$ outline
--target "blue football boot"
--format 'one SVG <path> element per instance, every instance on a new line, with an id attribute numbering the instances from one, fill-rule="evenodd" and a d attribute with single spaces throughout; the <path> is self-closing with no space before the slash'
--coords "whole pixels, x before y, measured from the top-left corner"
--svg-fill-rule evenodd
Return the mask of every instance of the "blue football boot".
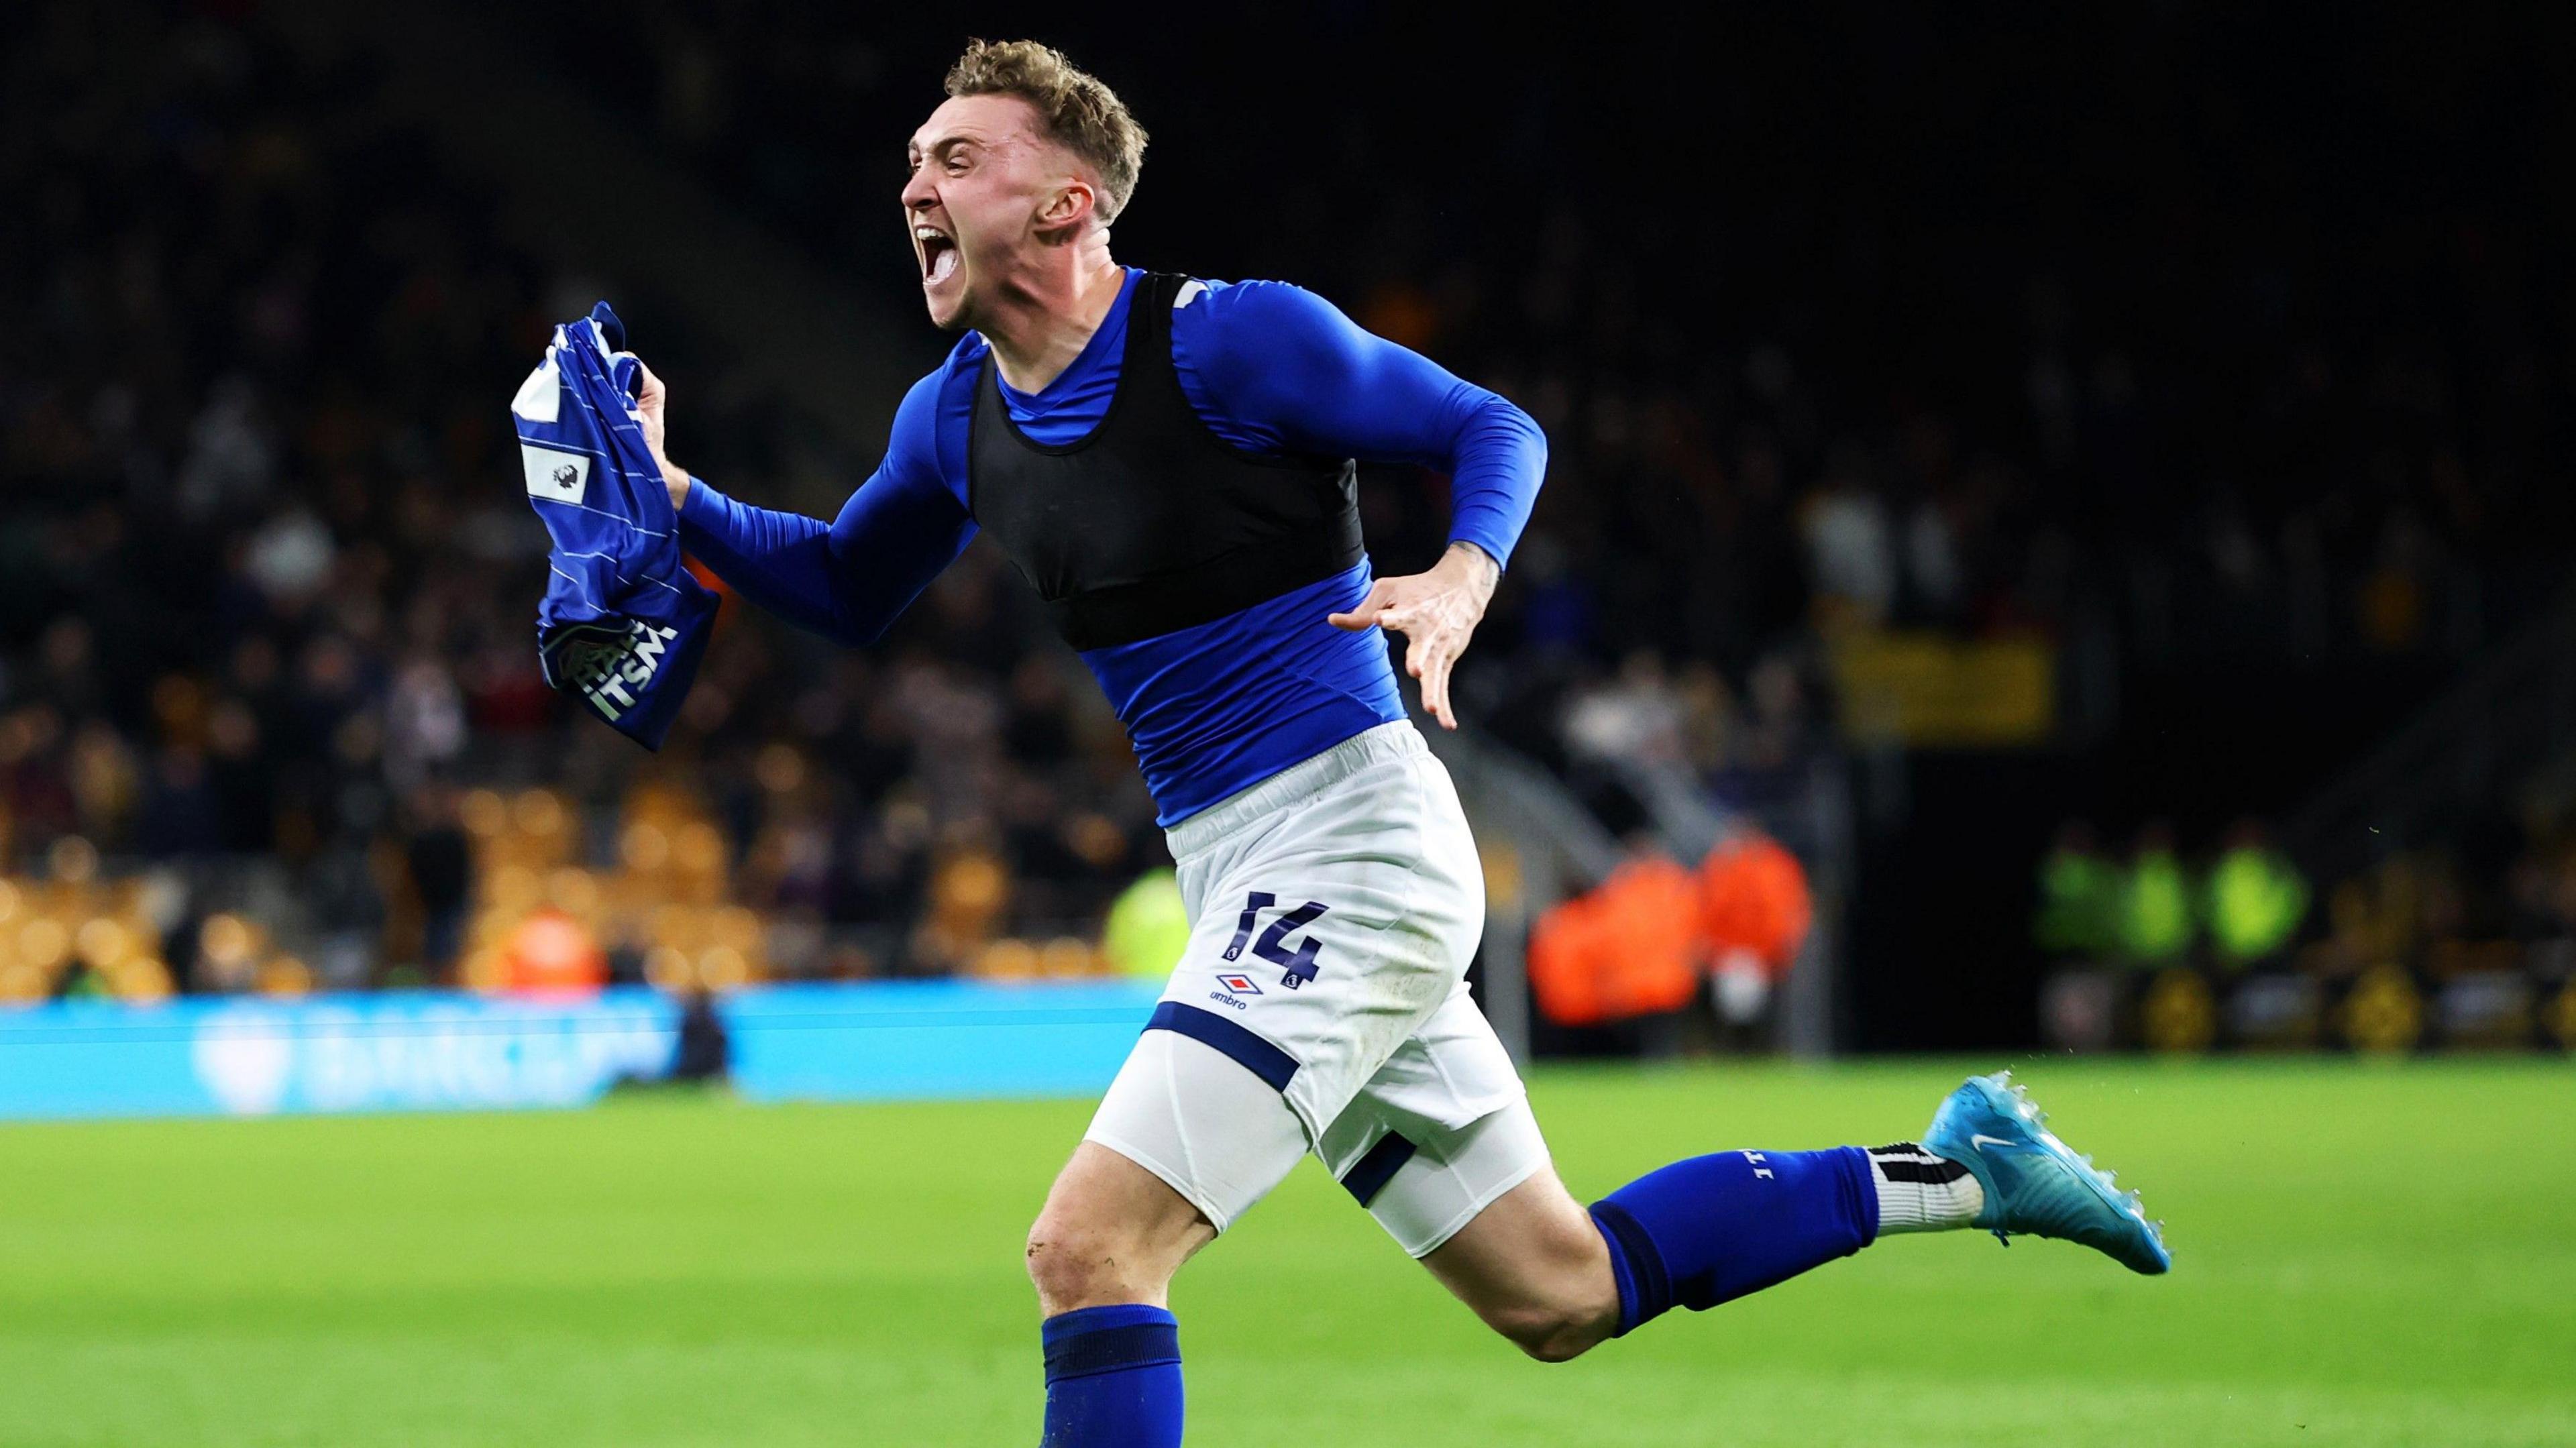
<path id="1" fill-rule="evenodd" d="M 2169 1271 L 2172 1258 L 2162 1238 L 2161 1225 L 2144 1218 L 2136 1191 L 2115 1192 L 2112 1173 L 2093 1169 L 2090 1157 L 2080 1157 L 2044 1126 L 2045 1117 L 2006 1072 L 1969 1079 L 1943 1102 L 1921 1142 L 1925 1151 L 1967 1167 L 1983 1188 L 1985 1204 L 1973 1224 L 2007 1242 L 2014 1232 L 2068 1240 L 2095 1248 L 2142 1275 Z"/>

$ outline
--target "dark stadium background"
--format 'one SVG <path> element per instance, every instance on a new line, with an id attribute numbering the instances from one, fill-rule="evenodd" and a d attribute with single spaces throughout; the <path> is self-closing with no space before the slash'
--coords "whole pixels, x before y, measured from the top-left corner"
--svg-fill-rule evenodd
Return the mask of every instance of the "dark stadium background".
<path id="1" fill-rule="evenodd" d="M 82 838 L 112 871 L 270 857 L 370 981 L 457 837 L 438 780 L 604 786 L 642 758 L 533 687 L 539 528 L 520 508 L 501 409 L 554 323 L 609 295 L 676 394 L 673 453 L 738 495 L 828 513 L 863 476 L 902 385 L 938 358 L 894 215 L 901 146 L 965 34 L 1046 38 L 1120 89 L 1154 137 L 1117 255 L 1160 268 L 1298 280 L 1537 413 L 1556 448 L 1549 490 L 1459 686 L 1473 725 L 1563 777 L 1614 834 L 1643 824 L 1642 806 L 1567 745 L 1567 707 L 1669 705 L 1693 670 L 1752 757 L 1695 761 L 1720 803 L 1763 798 L 1819 759 L 1848 790 L 1852 874 L 1839 941 L 1842 1042 L 1859 1049 L 2000 1047 L 2039 1040 L 2035 878 L 2060 824 L 2082 819 L 2117 848 L 2159 820 L 2199 859 L 2248 816 L 2287 839 L 2320 900 L 2301 939 L 2324 940 L 2335 890 L 2383 863 L 2348 820 L 2416 781 L 2358 770 L 2403 722 L 2554 621 L 2576 528 L 2570 110 L 2576 23 L 2559 7 L 1876 7 L 1424 11 L 1352 4 L 945 9 L 640 2 L 614 7 L 36 4 L 9 18 L 0 63 L 0 769 L 9 870 L 37 881 Z M 909 808 L 953 804 L 1013 873 L 1040 925 L 1089 921 L 1158 847 L 1145 808 L 1005 574 L 976 557 L 873 657 L 852 661 L 758 623 L 720 640 L 680 744 L 763 905 L 825 922 L 815 969 L 946 970 L 905 943 L 931 866 Z M 434 103 L 472 107 L 478 56 L 643 145 L 680 182 L 845 288 L 864 310 L 756 315 L 711 328 L 689 269 L 573 261 L 541 240 L 606 225 L 646 253 L 678 219 L 639 204 L 603 223 L 597 182 L 555 194 L 473 164 Z M 2412 961 L 2450 935 L 2543 948 L 2571 930 L 2530 874 L 2558 868 L 2564 818 L 2517 804 L 2569 743 L 2467 722 L 2437 752 L 2495 756 L 2410 839 L 2463 902 L 2399 946 Z M 2033 642 L 2056 668 L 2046 725 L 2002 744 L 1855 737 L 1823 637 L 1852 619 L 1962 644 Z M 1443 537 L 1437 479 L 1373 476 L 1367 518 L 1381 571 L 1427 562 Z M 821 409 L 781 380 L 778 360 L 853 314 L 874 376 Z M 944 779 L 938 718 L 966 715 L 1001 746 L 988 778 Z M 474 727 L 457 748 L 405 736 L 401 710 L 455 697 Z M 1854 576 L 1819 560 L 1824 515 L 1880 529 Z M 161 946 L 182 986 L 201 985 L 191 940 Z M 876 705 L 939 687 L 907 725 Z M 2360 813 L 2310 807 L 2351 778 Z"/>

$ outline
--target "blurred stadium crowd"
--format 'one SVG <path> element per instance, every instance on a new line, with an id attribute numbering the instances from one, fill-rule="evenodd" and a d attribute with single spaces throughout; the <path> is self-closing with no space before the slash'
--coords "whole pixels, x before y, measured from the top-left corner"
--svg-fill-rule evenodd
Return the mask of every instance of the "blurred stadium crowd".
<path id="1" fill-rule="evenodd" d="M 2530 232 L 2471 204 L 2496 177 L 2454 173 L 2401 135 L 2441 126 L 2464 81 L 2438 54 L 2355 135 L 2326 136 L 2271 110 L 2264 73 L 2222 64 L 2178 80 L 2179 57 L 2243 21 L 2141 22 L 2094 95 L 1998 37 L 1886 15 L 1868 40 L 1819 42 L 1757 20 L 1713 57 L 1698 122 L 1622 80 L 1619 55 L 1576 47 L 1497 107 L 1442 108 L 1405 83 L 1400 22 L 1340 9 L 1301 29 L 1256 6 L 1203 37 L 1288 48 L 1237 101 L 1285 105 L 1300 54 L 1346 69 L 1333 123 L 1190 135 L 1195 78 L 1119 64 L 1119 42 L 1061 41 L 1124 88 L 1157 141 L 1122 254 L 1296 279 L 1538 414 L 1555 444 L 1550 488 L 1459 691 L 1495 735 L 1566 776 L 1618 834 L 1645 821 L 1615 765 L 1668 761 L 1722 809 L 1764 810 L 1846 745 L 1861 642 L 1901 635 L 2032 646 L 2056 668 L 2031 746 L 2119 726 L 2121 669 L 2142 656 L 2442 658 L 2478 647 L 2554 587 L 2576 527 L 2565 306 L 2537 306 Z M 495 197 L 382 112 L 368 66 L 313 70 L 264 33 L 253 6 L 37 3 L 0 62 L 0 533 L 0 996 L 501 979 L 512 969 L 510 930 L 544 905 L 597 924 L 602 971 L 716 985 L 753 975 L 1087 972 L 1110 903 L 1163 857 L 1118 729 L 989 553 L 973 549 L 878 650 L 837 656 L 735 606 L 670 750 L 648 759 L 573 716 L 540 683 L 532 637 L 544 539 L 514 488 L 501 407 L 557 320 L 589 302 L 497 233 Z M 921 20 L 790 4 L 644 0 L 605 30 L 569 8 L 529 22 L 565 66 L 627 77 L 598 97 L 743 210 L 912 306 L 891 218 L 897 153 L 957 39 Z M 677 429 L 692 466 L 747 496 L 785 475 L 799 422 L 677 336 L 657 367 L 698 378 Z M 1503 226 L 1481 198 L 1533 176 L 1597 177 L 1632 132 L 1696 186 L 1759 200 L 1724 215 L 1600 202 L 1580 185 Z M 1364 488 L 1380 561 L 1428 555 L 1446 518 L 1438 480 L 1393 475 Z M 2362 212 L 2363 179 L 2314 171 L 2318 148 L 2385 144 L 2425 204 Z M 1272 205 L 1240 205 L 1244 175 L 1283 177 Z"/>
<path id="2" fill-rule="evenodd" d="M 2364 16 L 2340 54 L 2358 71 L 2329 125 L 2305 89 L 2275 85 L 2271 21 L 2189 6 L 2161 16 L 2051 18 L 2065 33 L 2031 34 L 2027 18 L 1732 16 L 1705 48 L 1701 124 L 1672 127 L 1674 98 L 1635 83 L 1617 43 L 1437 34 L 1451 63 L 1519 79 L 1504 109 L 1452 109 L 1404 78 L 1438 27 L 1364 9 L 1335 9 L 1301 30 L 1258 4 L 1197 31 L 1212 53 L 1257 39 L 1273 57 L 1231 102 L 1258 112 L 1311 61 L 1346 77 L 1333 125 L 1222 133 L 1223 169 L 1193 130 L 1199 79 L 1140 64 L 1115 75 L 1156 132 L 1156 167 L 1129 219 L 1143 261 L 1187 245 L 1319 287 L 1375 328 L 1508 391 L 1543 419 L 1559 455 L 1516 611 L 1527 643 L 1715 661 L 1734 678 L 1816 614 L 1980 632 L 2055 630 L 2145 601 L 2168 631 L 2217 613 L 2238 646 L 2436 647 L 2484 589 L 2554 586 L 2576 508 L 2565 488 L 2563 301 L 2544 304 L 2522 156 L 2449 145 L 2536 98 L 2537 73 L 2478 71 L 2464 53 L 2420 52 L 2397 80 L 2367 69 L 2413 37 Z M 789 3 L 645 0 L 611 36 L 563 16 L 561 51 L 638 79 L 607 97 L 710 183 L 833 260 L 909 281 L 888 238 L 886 198 L 848 176 L 888 175 L 952 38 L 943 29 Z M 1583 178 L 1627 134 L 1651 137 L 1646 166 L 1745 199 L 1741 205 L 1607 204 L 1583 184 L 1555 188 L 1506 225 L 1479 198 L 1510 177 Z M 1249 174 L 1275 180 L 1279 205 L 1216 207 Z M 2117 46 L 2098 72 L 2068 74 L 2048 57 Z M 2388 181 L 2415 187 L 2411 208 L 2383 205 Z"/>
<path id="3" fill-rule="evenodd" d="M 2253 820 L 2240 821 L 2207 852 L 2185 853 L 2168 822 L 2152 822 L 2123 850 L 2105 850 L 2090 824 L 2069 820 L 2040 866 L 2031 936 L 2054 970 L 2043 995 L 2042 1029 L 2052 1044 L 2076 1049 L 2128 1044 L 2195 1050 L 2213 1045 L 2403 1049 L 2430 1042 L 2456 1046 L 2576 1045 L 2576 817 L 2562 779 L 2554 790 L 2526 787 L 2522 819 L 2489 814 L 2437 848 L 2397 851 L 2335 881 L 2320 901 L 2305 871 Z"/>
<path id="4" fill-rule="evenodd" d="M 889 651 L 791 671 L 771 630 L 735 628 L 691 701 L 686 749 L 650 762 L 575 723 L 541 683 L 531 643 L 544 540 L 503 480 L 506 390 L 541 351 L 551 320 L 539 269 L 493 238 L 490 200 L 373 112 L 368 72 L 307 73 L 256 28 L 184 7 L 54 5 L 7 55 L 4 175 L 17 198 L 0 236 L 11 280 L 0 317 L 0 454 L 9 506 L 0 524 L 0 856 L 34 877 L 0 900 L 0 981 L 13 993 L 126 985 L 242 986 L 271 961 L 240 927 L 304 943 L 268 980 L 282 987 L 448 978 L 469 947 L 540 901 L 590 916 L 674 861 L 699 881 L 669 901 L 775 910 L 813 926 L 753 938 L 740 921 L 701 929 L 785 972 L 939 971 L 1004 927 L 1050 937 L 1082 924 L 1160 848 L 1113 724 L 1084 709 L 980 565 L 955 572 Z M 754 472 L 766 464 L 756 396 L 708 422 L 710 471 Z M 653 783 L 685 771 L 694 784 L 665 809 Z M 825 948 L 822 924 L 860 927 Z"/>

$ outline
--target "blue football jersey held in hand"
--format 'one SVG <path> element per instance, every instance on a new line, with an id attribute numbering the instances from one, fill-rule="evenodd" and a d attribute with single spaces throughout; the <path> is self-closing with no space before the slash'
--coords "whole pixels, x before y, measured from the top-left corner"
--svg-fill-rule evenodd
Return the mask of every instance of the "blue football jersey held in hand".
<path id="1" fill-rule="evenodd" d="M 624 327 L 604 301 L 586 318 L 557 327 L 544 360 L 520 388 L 511 405 L 529 499 L 551 535 L 549 587 L 538 610 L 540 660 L 549 686 L 579 696 L 613 728 L 657 750 L 689 689 L 707 641 L 718 599 L 684 568 L 674 509 L 635 412 L 642 366 L 627 350 Z"/>

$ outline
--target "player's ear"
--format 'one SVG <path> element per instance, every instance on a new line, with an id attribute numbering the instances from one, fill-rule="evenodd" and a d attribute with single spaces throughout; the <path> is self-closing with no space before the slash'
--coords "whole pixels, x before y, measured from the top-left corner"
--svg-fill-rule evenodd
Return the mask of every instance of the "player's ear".
<path id="1" fill-rule="evenodd" d="M 1040 228 L 1049 232 L 1064 231 L 1077 232 L 1092 216 L 1097 204 L 1097 195 L 1090 183 L 1077 176 L 1069 178 L 1055 190 L 1041 209 L 1037 219 Z"/>

